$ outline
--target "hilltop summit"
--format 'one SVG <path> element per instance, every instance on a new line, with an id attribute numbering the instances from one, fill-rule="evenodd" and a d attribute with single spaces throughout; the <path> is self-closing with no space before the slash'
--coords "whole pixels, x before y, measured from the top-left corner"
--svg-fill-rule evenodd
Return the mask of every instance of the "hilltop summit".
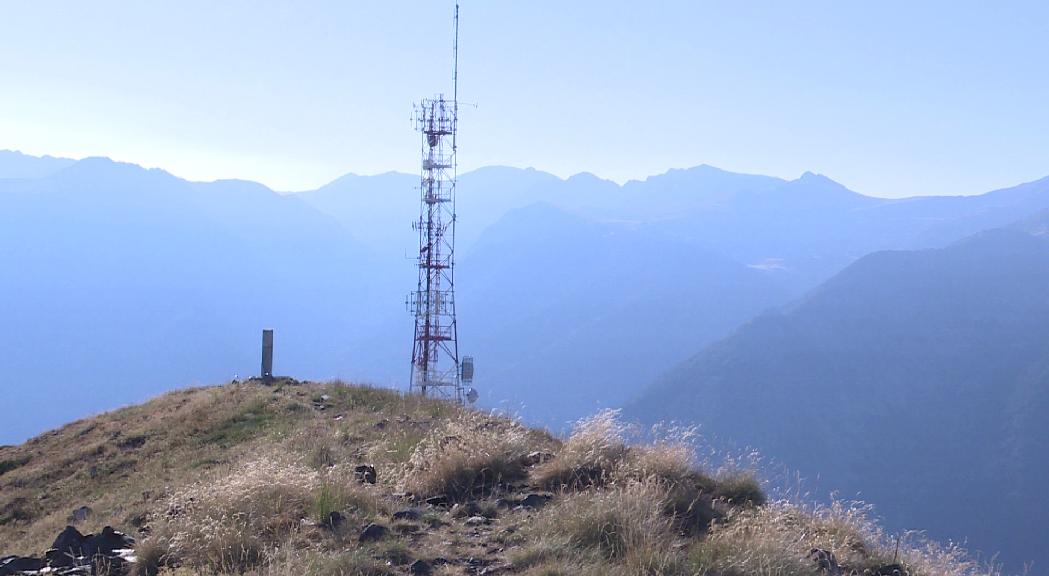
<path id="1" fill-rule="evenodd" d="M 41 556 L 58 532 L 60 544 L 73 537 L 90 560 L 81 532 L 94 531 L 119 543 L 129 541 L 107 526 L 129 531 L 137 541 L 129 564 L 86 565 L 74 573 L 252 574 L 849 574 L 973 575 L 985 573 L 952 550 L 905 541 L 898 564 L 884 535 L 858 510 L 839 505 L 823 509 L 768 501 L 751 471 L 705 471 L 692 460 L 686 445 L 672 437 L 653 445 L 630 445 L 612 412 L 585 421 L 564 441 L 510 420 L 445 403 L 367 387 L 279 380 L 272 387 L 250 382 L 172 392 L 143 404 L 75 422 L 19 445 L 0 448 L 0 538 L 5 552 L 22 555 L 0 559 L 0 574 L 11 574 Z M 44 558 L 60 557 L 54 548 Z"/>

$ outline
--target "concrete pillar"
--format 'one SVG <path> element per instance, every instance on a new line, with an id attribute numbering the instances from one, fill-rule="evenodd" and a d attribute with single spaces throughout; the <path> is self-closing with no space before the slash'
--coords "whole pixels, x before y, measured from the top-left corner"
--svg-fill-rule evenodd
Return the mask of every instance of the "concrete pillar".
<path id="1" fill-rule="evenodd" d="M 266 381 L 272 380 L 273 376 L 273 329 L 264 329 L 262 339 L 262 379 Z"/>

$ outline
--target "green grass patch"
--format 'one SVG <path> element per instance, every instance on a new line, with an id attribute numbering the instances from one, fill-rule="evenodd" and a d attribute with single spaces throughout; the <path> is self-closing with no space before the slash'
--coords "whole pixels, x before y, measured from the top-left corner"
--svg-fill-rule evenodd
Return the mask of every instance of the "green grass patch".
<path id="1" fill-rule="evenodd" d="M 421 432 L 407 432 L 389 440 L 387 451 L 388 456 L 390 460 L 395 463 L 404 463 L 408 461 L 418 444 L 420 443 L 424 436 Z"/>
<path id="2" fill-rule="evenodd" d="M 205 459 L 194 460 L 190 465 L 190 469 L 194 470 L 211 468 L 215 466 L 223 463 L 223 461 L 212 458 L 203 458 Z"/>
<path id="3" fill-rule="evenodd" d="M 345 505 L 345 499 L 341 491 L 329 484 L 323 486 L 315 492 L 310 503 L 310 515 L 313 520 L 319 524 L 324 524 L 328 523 L 332 513 L 341 511 Z"/>
<path id="4" fill-rule="evenodd" d="M 324 390 L 331 397 L 330 401 L 339 409 L 368 411 L 377 412 L 392 407 L 402 396 L 395 390 L 360 386 L 331 385 Z"/>
<path id="5" fill-rule="evenodd" d="M 278 419 L 278 415 L 270 404 L 264 400 L 259 400 L 239 411 L 207 432 L 202 439 L 202 443 L 228 445 L 241 443 L 267 433 L 273 432 Z"/>

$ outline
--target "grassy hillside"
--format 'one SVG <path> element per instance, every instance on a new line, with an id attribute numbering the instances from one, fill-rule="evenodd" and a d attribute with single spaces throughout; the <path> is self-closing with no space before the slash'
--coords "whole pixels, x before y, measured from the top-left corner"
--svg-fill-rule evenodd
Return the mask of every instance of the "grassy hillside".
<path id="1" fill-rule="evenodd" d="M 862 510 L 841 505 L 819 508 L 766 500 L 755 477 L 745 471 L 703 471 L 694 466 L 686 445 L 669 440 L 646 446 L 626 445 L 622 428 L 609 412 L 585 422 L 564 442 L 504 418 L 384 390 L 338 384 L 301 384 L 288 380 L 273 386 L 243 383 L 173 392 L 147 403 L 79 421 L 18 446 L 0 448 L 0 540 L 3 554 L 41 554 L 67 522 L 87 532 L 110 524 L 137 537 L 137 573 L 196 574 L 592 574 L 819 575 L 810 553 L 814 547 L 833 553 L 844 570 L 874 570 L 893 563 L 894 549 Z M 971 575 L 992 573 L 966 560 L 960 552 L 917 541 L 905 541 L 899 553 L 904 570 L 916 575 Z M 368 471 L 357 466 L 374 465 L 375 484 L 367 482 Z"/>

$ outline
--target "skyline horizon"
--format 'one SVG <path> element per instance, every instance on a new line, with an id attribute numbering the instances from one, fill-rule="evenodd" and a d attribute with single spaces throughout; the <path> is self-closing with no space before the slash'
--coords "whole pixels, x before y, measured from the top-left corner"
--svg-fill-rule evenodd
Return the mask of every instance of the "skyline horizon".
<path id="1" fill-rule="evenodd" d="M 639 178 L 618 181 L 587 170 L 578 171 L 565 175 L 535 166 L 516 166 L 508 164 L 487 164 L 459 172 L 459 176 L 490 168 L 501 168 L 544 173 L 564 181 L 579 176 L 590 176 L 623 187 L 633 182 L 640 183 L 678 171 L 686 172 L 702 168 L 707 168 L 731 174 L 761 176 L 779 179 L 786 183 L 799 180 L 808 175 L 822 177 L 842 186 L 849 191 L 866 197 L 889 200 L 901 200 L 926 197 L 974 197 L 1036 182 L 1049 178 L 1049 171 L 1043 176 L 1030 180 L 1014 181 L 991 189 L 969 193 L 933 193 L 904 196 L 881 195 L 859 190 L 830 175 L 813 170 L 806 170 L 794 177 L 772 174 L 735 170 L 702 162 L 691 166 L 679 167 L 669 167 L 660 172 L 651 173 Z M 79 157 L 48 153 L 39 154 L 13 148 L 0 148 L 0 153 L 6 152 L 39 159 L 47 158 L 77 162 L 92 159 L 103 159 L 114 163 L 131 165 L 146 170 L 160 170 L 174 177 L 188 182 L 201 183 L 228 181 L 252 182 L 280 195 L 292 195 L 310 192 L 321 189 L 345 177 L 371 178 L 392 174 L 407 176 L 419 176 L 415 173 L 394 169 L 370 173 L 347 171 L 314 187 L 290 190 L 277 188 L 257 179 L 236 176 L 200 179 L 178 173 L 162 165 L 148 165 L 129 160 L 98 154 Z"/>
<path id="2" fill-rule="evenodd" d="M 746 4 L 674 0 L 642 8 L 623 2 L 473 2 L 461 1 L 458 99 L 460 103 L 459 161 L 464 171 L 487 165 L 534 166 L 562 178 L 583 170 L 618 183 L 701 162 L 735 172 L 789 177 L 807 171 L 835 175 L 836 180 L 880 198 L 973 194 L 1043 177 L 1049 146 L 1043 134 L 1049 123 L 1049 83 L 1038 55 L 1049 51 L 1049 6 L 1028 0 L 992 5 L 956 2 L 845 4 L 814 0 L 788 4 L 764 0 Z M 75 157 L 106 156 L 166 168 L 194 180 L 248 178 L 279 190 L 309 190 L 350 171 L 362 174 L 417 170 L 419 140 L 409 121 L 413 100 L 452 90 L 453 3 L 404 0 L 382 4 L 317 0 L 292 6 L 274 2 L 183 2 L 134 5 L 108 0 L 83 5 L 44 0 L 12 5 L 0 27 L 0 61 L 11 89 L 0 93 L 0 147 Z"/>

